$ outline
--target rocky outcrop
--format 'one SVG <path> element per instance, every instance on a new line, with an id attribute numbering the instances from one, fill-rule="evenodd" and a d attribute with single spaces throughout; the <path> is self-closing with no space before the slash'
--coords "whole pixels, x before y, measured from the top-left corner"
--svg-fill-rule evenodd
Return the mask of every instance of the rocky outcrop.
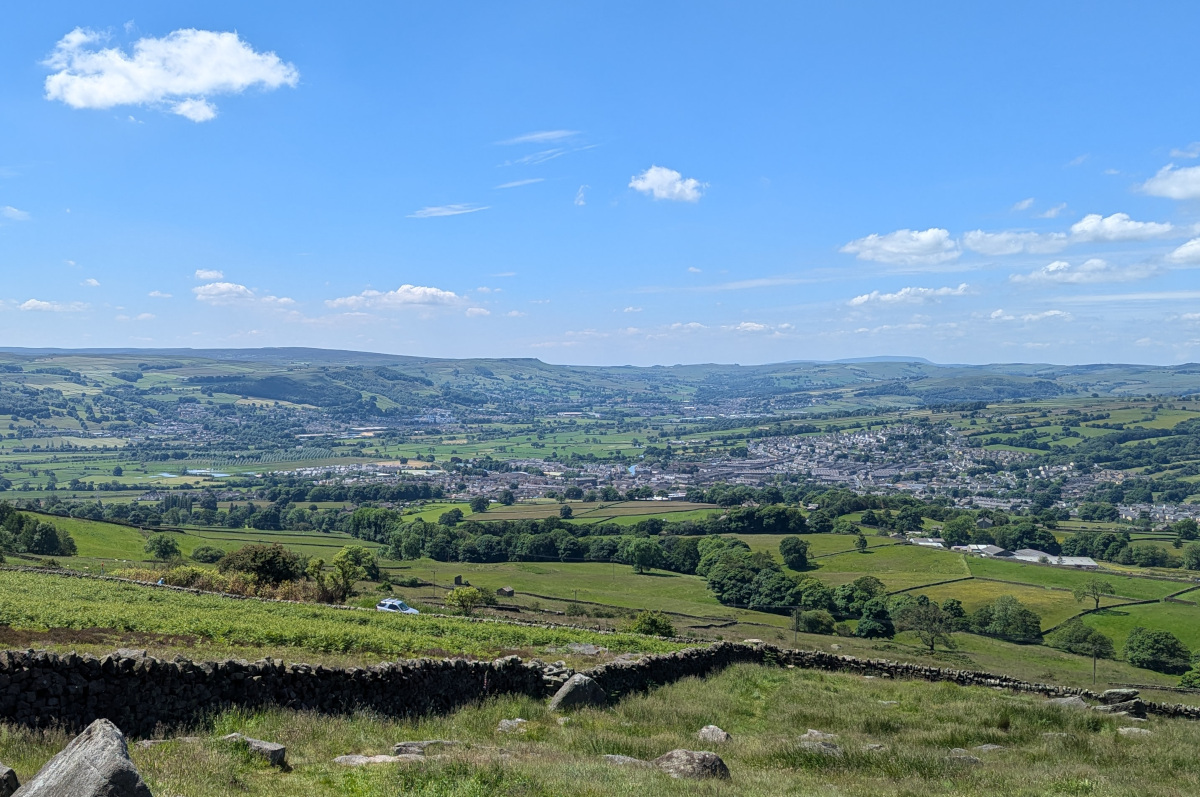
<path id="1" fill-rule="evenodd" d="M 119 729 L 109 721 L 100 719 L 94 722 L 64 749 L 43 766 L 34 778 L 16 792 L 19 797 L 137 797 L 153 797 L 129 757 L 125 738 Z"/>
<path id="2" fill-rule="evenodd" d="M 700 740 L 713 743 L 724 743 L 732 740 L 732 735 L 715 725 L 710 724 L 701 728 L 697 735 Z"/>
<path id="3" fill-rule="evenodd" d="M 692 751 L 679 749 L 671 751 L 650 762 L 653 766 L 675 778 L 702 779 L 711 778 L 726 779 L 730 778 L 730 772 L 721 758 L 714 753 L 706 751 Z"/>

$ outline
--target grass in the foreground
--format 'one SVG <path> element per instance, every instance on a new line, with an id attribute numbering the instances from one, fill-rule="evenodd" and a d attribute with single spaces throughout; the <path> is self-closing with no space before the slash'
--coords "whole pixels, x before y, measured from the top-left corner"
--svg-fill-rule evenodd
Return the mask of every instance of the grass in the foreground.
<path id="1" fill-rule="evenodd" d="M 596 642 L 616 652 L 629 651 L 657 652 L 678 649 L 677 645 L 638 635 L 601 635 L 573 629 L 529 627 L 497 622 L 475 622 L 459 618 L 397 615 L 308 604 L 279 603 L 186 593 L 133 584 L 28 572 L 0 571 L 0 624 L 19 629 L 100 629 L 194 637 L 229 645 L 254 645 L 288 647 L 327 652 L 367 652 L 396 657 L 428 655 L 463 655 L 484 657 L 518 651 L 538 650 L 571 642 Z"/>
<path id="2" fill-rule="evenodd" d="M 526 795 L 853 795 L 865 797 L 911 795 L 1182 795 L 1200 793 L 1200 770 L 1192 752 L 1200 742 L 1200 723 L 1155 719 L 1143 725 L 1152 735 L 1140 738 L 1118 735 L 1123 719 L 1056 707 L 1037 697 L 983 689 L 737 665 L 708 680 L 689 679 L 644 696 L 629 698 L 612 709 L 580 711 L 563 727 L 540 700 L 500 698 L 445 716 L 400 722 L 374 716 L 332 717 L 274 709 L 258 712 L 225 711 L 198 732 L 208 739 L 234 730 L 287 745 L 293 772 L 283 773 L 258 765 L 222 742 L 174 743 L 132 753 L 154 794 L 205 797 L 234 794 L 309 797 L 332 795 Z M 656 772 L 608 765 L 600 756 L 612 753 L 649 759 L 673 749 L 715 749 L 733 772 L 729 782 L 676 781 Z M 387 753 L 396 741 L 447 738 L 464 744 L 429 762 L 346 769 L 331 762 L 339 755 Z M 0 757 L 25 777 L 66 741 L 65 736 L 10 729 L 0 733 Z M 836 734 L 843 756 L 827 757 L 802 748 L 797 738 L 810 728 Z M 1002 744 L 1001 752 L 970 751 L 983 761 L 975 766 L 950 760 L 950 748 Z M 711 722 L 734 734 L 732 742 L 719 745 L 698 742 L 695 731 Z M 495 732 L 500 718 L 528 719 L 528 732 L 514 736 Z"/>

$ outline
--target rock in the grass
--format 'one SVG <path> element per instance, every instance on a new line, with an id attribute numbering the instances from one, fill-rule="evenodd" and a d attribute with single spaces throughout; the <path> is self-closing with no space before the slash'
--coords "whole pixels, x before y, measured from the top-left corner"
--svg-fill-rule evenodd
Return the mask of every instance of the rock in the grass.
<path id="1" fill-rule="evenodd" d="M 871 743 L 873 744 L 868 744 L 863 747 L 863 750 L 869 752 L 875 752 L 882 751 L 887 749 L 885 745 L 877 743 Z"/>
<path id="2" fill-rule="evenodd" d="M 802 741 L 829 741 L 837 738 L 836 734 L 832 734 L 813 729 L 808 729 L 807 732 L 798 738 Z"/>
<path id="3" fill-rule="evenodd" d="M 977 746 L 973 749 L 983 752 L 991 752 L 1000 751 L 1006 749 L 1005 746 L 990 743 Z"/>
<path id="4" fill-rule="evenodd" d="M 506 733 L 520 733 L 526 730 L 527 721 L 523 719 L 518 718 L 516 719 L 504 719 L 500 721 L 497 728 L 497 732 Z"/>
<path id="5" fill-rule="evenodd" d="M 574 653 L 581 655 L 598 655 L 607 651 L 607 649 L 591 643 L 575 643 L 567 643 L 567 649 Z"/>
<path id="6" fill-rule="evenodd" d="M 714 753 L 706 751 L 694 751 L 678 749 L 669 752 L 651 761 L 654 766 L 675 778 L 703 779 L 708 778 L 729 779 L 730 772 L 721 758 Z"/>
<path id="7" fill-rule="evenodd" d="M 108 720 L 100 719 L 95 721 L 60 752 L 46 763 L 33 779 L 14 793 L 22 797 L 128 797 L 153 797 L 128 756 L 126 739 L 117 727 Z"/>
<path id="8" fill-rule="evenodd" d="M 623 755 L 610 754 L 603 756 L 604 760 L 611 764 L 622 766 L 629 766 L 645 768 L 650 768 L 655 765 L 650 762 L 632 757 Z"/>
<path id="9" fill-rule="evenodd" d="M 1100 697 L 1101 704 L 1109 705 L 1126 702 L 1138 698 L 1139 692 L 1137 689 L 1125 688 L 1119 689 L 1110 689 L 1103 692 Z"/>
<path id="10" fill-rule="evenodd" d="M 19 787 L 18 779 L 15 772 L 9 767 L 0 764 L 0 797 L 11 797 Z"/>
<path id="11" fill-rule="evenodd" d="M 900 701 L 890 700 L 882 700 L 878 701 L 880 705 L 891 706 L 898 705 Z"/>
<path id="12" fill-rule="evenodd" d="M 718 743 L 728 742 L 732 740 L 732 735 L 715 725 L 705 725 L 698 733 L 698 738 L 702 741 Z"/>
<path id="13" fill-rule="evenodd" d="M 1145 728 L 1133 727 L 1122 727 L 1117 729 L 1122 736 L 1133 736 L 1138 737 L 1151 735 L 1151 731 Z"/>
<path id="14" fill-rule="evenodd" d="M 751 645 L 760 645 L 764 644 L 763 640 L 755 638 L 748 638 L 744 640 L 744 644 Z"/>
<path id="15" fill-rule="evenodd" d="M 425 740 L 421 741 L 413 741 L 399 742 L 393 746 L 393 755 L 425 755 L 429 747 L 442 746 L 453 746 L 459 743 L 455 741 L 443 740 Z"/>
<path id="16" fill-rule="evenodd" d="M 970 765 L 974 765 L 982 763 L 981 759 L 972 755 L 966 750 L 962 748 L 953 748 L 950 752 L 949 758 L 957 763 Z"/>
<path id="17" fill-rule="evenodd" d="M 589 677 L 580 673 L 576 673 L 569 678 L 556 693 L 549 703 L 549 710 L 555 711 L 590 706 L 604 706 L 607 702 L 607 694 L 596 681 Z"/>
<path id="18" fill-rule="evenodd" d="M 346 755 L 335 758 L 333 763 L 345 766 L 355 767 L 378 764 L 384 764 L 408 762 L 421 762 L 426 760 L 423 754 L 382 755 L 367 756 L 354 754 L 356 755 Z"/>
<path id="19" fill-rule="evenodd" d="M 1086 709 L 1090 708 L 1089 704 L 1080 697 L 1076 695 L 1071 697 L 1054 698 L 1050 699 L 1048 703 L 1070 709 Z"/>
<path id="20" fill-rule="evenodd" d="M 840 756 L 843 752 L 839 746 L 833 743 L 826 741 L 801 741 L 800 746 L 805 750 L 823 755 L 832 756 Z"/>
<path id="21" fill-rule="evenodd" d="M 148 653 L 146 649 L 140 649 L 120 648 L 115 651 L 115 655 L 126 658 L 148 658 Z"/>
<path id="22" fill-rule="evenodd" d="M 281 767 L 286 767 L 286 747 L 283 745 L 247 737 L 240 733 L 231 733 L 221 738 L 226 741 L 245 743 L 250 753 L 263 759 L 272 766 Z"/>
<path id="23" fill-rule="evenodd" d="M 1126 713 L 1132 716 L 1141 718 L 1146 716 L 1146 706 L 1144 702 L 1139 699 L 1132 699 L 1127 701 L 1096 706 L 1092 710 L 1113 714 Z"/>

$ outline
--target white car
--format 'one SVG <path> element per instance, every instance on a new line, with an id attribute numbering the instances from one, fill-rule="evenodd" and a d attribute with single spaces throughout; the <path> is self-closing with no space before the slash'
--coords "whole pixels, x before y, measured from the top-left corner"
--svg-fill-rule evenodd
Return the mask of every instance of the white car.
<path id="1" fill-rule="evenodd" d="M 413 615 L 419 614 L 419 611 L 407 605 L 404 601 L 394 598 L 387 598 L 380 601 L 376 606 L 377 611 L 399 613 Z"/>

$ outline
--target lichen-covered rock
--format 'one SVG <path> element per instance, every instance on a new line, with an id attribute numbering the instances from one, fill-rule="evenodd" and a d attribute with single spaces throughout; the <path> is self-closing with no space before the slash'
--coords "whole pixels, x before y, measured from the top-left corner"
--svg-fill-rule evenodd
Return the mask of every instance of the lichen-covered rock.
<path id="1" fill-rule="evenodd" d="M 709 778 L 728 779 L 730 775 L 728 768 L 719 756 L 714 753 L 706 751 L 693 751 L 678 749 L 669 752 L 650 762 L 657 768 L 676 778 L 702 779 Z"/>
<path id="2" fill-rule="evenodd" d="M 715 725 L 710 724 L 700 729 L 697 735 L 701 741 L 720 743 L 728 742 L 732 740 L 732 735 Z"/>
<path id="3" fill-rule="evenodd" d="M 496 730 L 502 733 L 522 733 L 526 730 L 527 720 L 518 718 L 514 719 L 501 719 Z"/>
<path id="4" fill-rule="evenodd" d="M 1079 709 L 1086 710 L 1090 708 L 1089 704 L 1080 697 L 1076 695 L 1067 697 L 1053 698 L 1048 701 L 1051 704 L 1070 709 Z"/>
<path id="5" fill-rule="evenodd" d="M 265 760 L 269 765 L 283 768 L 287 766 L 286 759 L 286 749 L 284 745 L 251 738 L 239 733 L 232 733 L 221 738 L 226 741 L 245 744 L 250 753 Z"/>
<path id="6" fill-rule="evenodd" d="M 1140 694 L 1137 689 L 1127 688 L 1105 690 L 1100 696 L 1100 703 L 1107 705 L 1121 703 L 1136 699 Z"/>
<path id="7" fill-rule="evenodd" d="M 14 793 L 20 797 L 153 797 L 129 757 L 125 737 L 115 725 L 107 720 L 96 720 L 39 770 L 32 780 Z"/>

